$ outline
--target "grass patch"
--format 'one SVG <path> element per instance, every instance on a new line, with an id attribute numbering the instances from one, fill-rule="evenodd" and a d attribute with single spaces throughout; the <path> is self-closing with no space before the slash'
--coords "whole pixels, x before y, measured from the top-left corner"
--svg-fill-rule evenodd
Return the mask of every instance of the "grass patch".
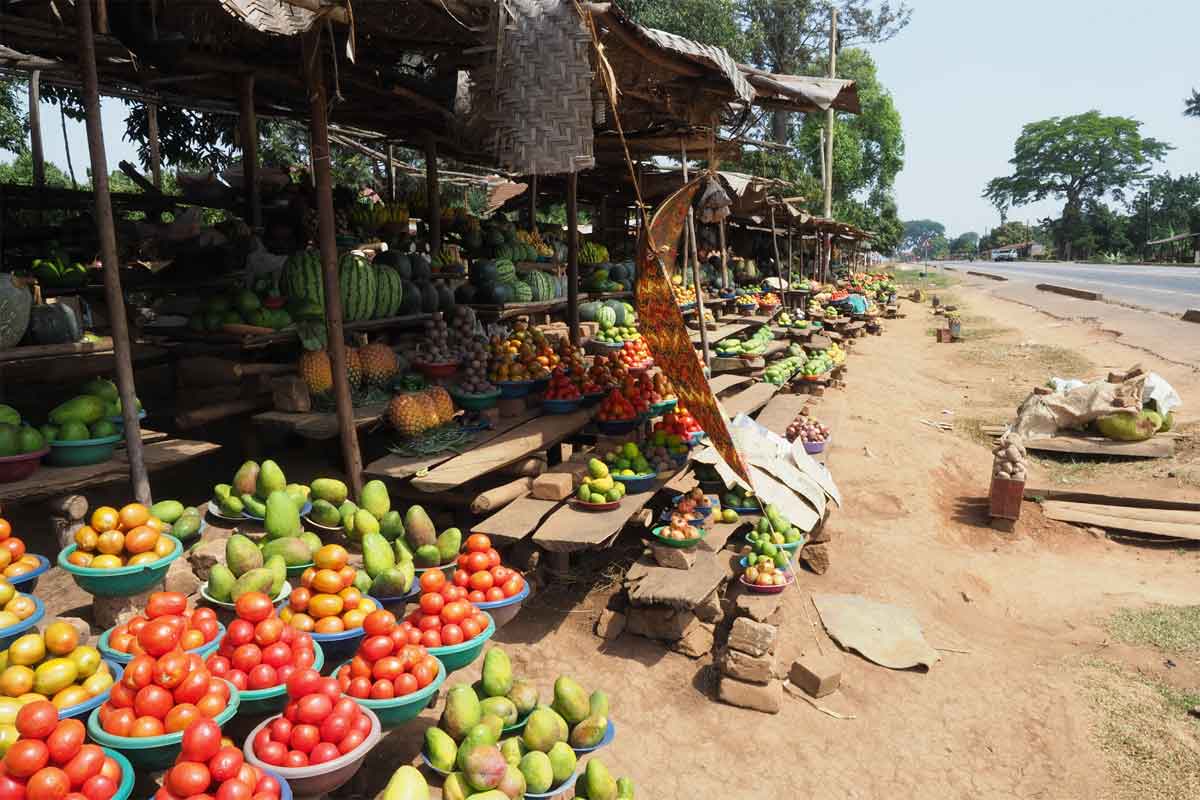
<path id="1" fill-rule="evenodd" d="M 1200 606 L 1163 606 L 1149 609 L 1122 609 L 1108 619 L 1106 626 L 1110 634 L 1119 640 L 1130 644 L 1150 646 L 1171 652 L 1200 652 Z M 1200 704 L 1199 699 L 1191 705 Z"/>
<path id="2" fill-rule="evenodd" d="M 944 273 L 931 268 L 928 272 L 923 275 L 920 269 L 896 269 L 893 273 L 894 281 L 909 286 L 921 288 L 945 288 L 957 283 L 957 279 Z"/>
<path id="3" fill-rule="evenodd" d="M 1092 709 L 1098 716 L 1092 733 L 1107 762 L 1116 790 L 1113 796 L 1119 800 L 1192 800 L 1200 795 L 1200 747 L 1197 740 L 1200 724 L 1186 715 L 1186 709 L 1200 702 L 1200 695 L 1180 691 L 1140 677 L 1104 660 L 1087 662 L 1083 680 Z"/>
<path id="4" fill-rule="evenodd" d="M 995 418 L 956 418 L 953 423 L 954 429 L 956 433 L 975 443 L 986 447 L 990 449 L 995 445 L 996 438 L 983 431 L 984 425 L 992 425 L 996 424 Z"/>
<path id="5" fill-rule="evenodd" d="M 1030 454 L 1030 458 L 1047 476 L 1051 482 L 1059 484 L 1073 484 L 1086 483 L 1111 476 L 1112 462 L 1100 459 L 1049 458 Z"/>

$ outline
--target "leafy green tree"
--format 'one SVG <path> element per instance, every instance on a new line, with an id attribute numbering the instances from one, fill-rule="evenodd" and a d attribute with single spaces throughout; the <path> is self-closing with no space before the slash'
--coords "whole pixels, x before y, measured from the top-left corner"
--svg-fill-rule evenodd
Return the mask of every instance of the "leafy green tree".
<path id="1" fill-rule="evenodd" d="M 912 220 L 903 222 L 903 237 L 901 241 L 901 250 L 924 250 L 927 245 L 938 238 L 945 240 L 945 227 L 942 223 L 928 219 Z"/>
<path id="2" fill-rule="evenodd" d="M 1193 90 L 1190 97 L 1185 100 L 1185 105 L 1184 116 L 1200 117 L 1200 91 Z"/>
<path id="3" fill-rule="evenodd" d="M 1060 238 L 1055 241 L 1067 259 L 1071 259 L 1071 231 L 1083 213 L 1085 201 L 1098 201 L 1110 194 L 1120 200 L 1127 188 L 1144 178 L 1153 163 L 1162 159 L 1171 146 L 1140 134 L 1141 123 L 1132 118 L 1101 115 L 1095 110 L 1069 117 L 1054 117 L 1026 125 L 1016 142 L 1013 158 L 1008 162 L 1014 166 L 1013 174 L 991 179 L 983 194 L 1001 211 L 1050 198 L 1063 199 L 1065 224 L 1059 227 Z"/>
<path id="4" fill-rule="evenodd" d="M 25 111 L 25 84 L 16 80 L 0 80 L 0 149 L 20 154 L 28 148 L 28 123 Z"/>
<path id="5" fill-rule="evenodd" d="M 27 149 L 18 154 L 14 160 L 7 163 L 0 163 L 0 183 L 16 184 L 29 186 L 33 185 L 33 161 L 31 152 Z M 45 162 L 45 180 L 47 186 L 53 187 L 70 188 L 70 179 L 53 163 Z"/>
<path id="6" fill-rule="evenodd" d="M 1126 209 L 1130 216 L 1128 236 L 1133 249 L 1143 249 L 1146 242 L 1174 236 L 1183 233 L 1200 233 L 1200 173 L 1172 176 L 1169 172 L 1152 177 L 1127 204 Z"/>
<path id="7" fill-rule="evenodd" d="M 1037 229 L 1019 221 L 1006 221 L 980 239 L 979 248 L 981 252 L 986 252 L 992 249 L 1034 241 L 1043 242 L 1042 232 Z"/>
<path id="8" fill-rule="evenodd" d="M 745 30 L 738 22 L 741 17 L 740 0 L 624 0 L 620 5 L 635 21 L 648 27 L 664 30 L 706 44 L 723 47 L 740 61 L 744 61 L 749 55 L 749 44 Z"/>
<path id="9" fill-rule="evenodd" d="M 980 238 L 978 233 L 974 232 L 967 232 L 958 236 L 951 240 L 949 245 L 951 253 L 956 254 L 974 254 L 978 247 Z"/>

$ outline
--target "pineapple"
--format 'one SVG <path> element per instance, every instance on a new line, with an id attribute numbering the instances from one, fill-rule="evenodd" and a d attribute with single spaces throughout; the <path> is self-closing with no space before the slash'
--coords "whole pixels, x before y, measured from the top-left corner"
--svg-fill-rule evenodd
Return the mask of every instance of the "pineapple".
<path id="1" fill-rule="evenodd" d="M 328 393 L 332 388 L 332 372 L 330 360 L 327 352 L 323 349 L 312 351 L 304 351 L 301 355 L 298 362 L 298 372 L 307 385 L 310 395 L 319 396 Z"/>
<path id="2" fill-rule="evenodd" d="M 427 394 L 436 417 L 436 424 L 441 425 L 450 422 L 453 418 L 455 409 L 451 398 L 445 388 L 438 385 L 427 390 Z"/>
<path id="3" fill-rule="evenodd" d="M 421 410 L 421 404 L 416 394 L 407 393 L 395 395 L 390 402 L 386 415 L 388 424 L 404 437 L 414 437 L 423 431 L 423 414 Z"/>
<path id="4" fill-rule="evenodd" d="M 394 378 L 398 371 L 399 365 L 397 355 L 385 344 L 377 342 L 366 345 L 358 350 L 358 357 L 366 383 L 371 386 L 384 387 Z"/>
<path id="5" fill-rule="evenodd" d="M 356 390 L 361 388 L 363 381 L 363 364 L 358 348 L 346 347 L 346 370 L 348 382 L 352 388 Z"/>

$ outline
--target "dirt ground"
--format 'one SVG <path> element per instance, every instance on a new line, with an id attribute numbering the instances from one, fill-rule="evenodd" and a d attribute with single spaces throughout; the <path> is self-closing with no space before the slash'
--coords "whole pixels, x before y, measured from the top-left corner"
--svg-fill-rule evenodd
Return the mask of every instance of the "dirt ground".
<path id="1" fill-rule="evenodd" d="M 547 697 L 560 672 L 610 693 L 616 742 L 598 754 L 614 774 L 632 777 L 642 798 L 792 797 L 839 798 L 1180 798 L 1200 796 L 1200 725 L 1179 707 L 1200 684 L 1200 649 L 1181 653 L 1117 640 L 1108 621 L 1120 610 L 1195 604 L 1200 555 L 1195 550 L 1122 544 L 1040 516 L 1036 504 L 1026 503 L 1021 524 L 1011 535 L 987 528 L 983 508 L 992 456 L 977 426 L 1007 421 L 1021 398 L 1050 376 L 1085 377 L 1139 362 L 1165 376 L 1186 400 L 1200 396 L 1200 375 L 1115 343 L 1109 334 L 953 286 L 936 292 L 963 309 L 967 341 L 953 345 L 935 344 L 928 307 L 904 303 L 905 318 L 889 322 L 886 335 L 859 341 L 850 358 L 849 386 L 835 402 L 846 403 L 830 464 L 847 504 L 833 515 L 832 568 L 822 577 L 807 572 L 787 598 L 778 659 L 783 668 L 806 649 L 839 650 L 816 626 L 810 593 L 853 593 L 911 608 L 943 659 L 927 672 L 892 671 L 845 653 L 842 691 L 820 702 L 850 719 L 837 719 L 785 694 L 781 714 L 766 715 L 717 703 L 713 668 L 626 633 L 607 645 L 593 634 L 594 623 L 618 585 L 615 578 L 638 550 L 634 538 L 581 563 L 577 580 L 546 589 L 495 639 L 511 652 L 518 672 L 536 681 Z M 1065 485 L 1196 498 L 1200 460 L 1193 440 L 1169 463 L 1078 464 L 1038 459 L 1030 485 Z M 387 737 L 345 796 L 374 797 L 394 767 L 417 757 L 424 728 L 436 721 L 440 706 Z M 175 478 L 208 486 L 225 465 Z M 952 421 L 955 431 L 940 433 L 919 420 Z M 1196 413 L 1185 405 L 1181 429 L 1194 432 Z M 453 676 L 451 682 L 476 680 L 479 663 Z M 63 591 L 62 604 L 79 603 Z"/>

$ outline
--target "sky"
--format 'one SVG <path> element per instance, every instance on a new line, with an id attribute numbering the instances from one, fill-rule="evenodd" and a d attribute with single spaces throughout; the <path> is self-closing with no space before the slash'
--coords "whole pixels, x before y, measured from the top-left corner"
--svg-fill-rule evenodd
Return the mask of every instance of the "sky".
<path id="1" fill-rule="evenodd" d="M 1053 116 L 1066 116 L 1096 109 L 1105 115 L 1130 116 L 1143 122 L 1142 133 L 1176 146 L 1158 168 L 1175 174 L 1200 171 L 1200 119 L 1182 117 L 1183 102 L 1193 88 L 1200 89 L 1200 61 L 1197 57 L 1200 5 L 1199 0 L 1145 0 L 1138 2 L 1099 0 L 907 0 L 914 10 L 911 24 L 890 42 L 872 47 L 881 81 L 891 91 L 902 117 L 906 143 L 906 164 L 895 185 L 900 212 L 903 219 L 933 219 L 942 222 L 951 236 L 973 230 L 981 234 L 1000 223 L 998 212 L 980 195 L 989 179 L 1010 173 L 1008 161 L 1023 124 Z M 1061 202 L 1049 201 L 1011 210 L 1009 219 L 1031 222 L 1061 213 Z"/>

